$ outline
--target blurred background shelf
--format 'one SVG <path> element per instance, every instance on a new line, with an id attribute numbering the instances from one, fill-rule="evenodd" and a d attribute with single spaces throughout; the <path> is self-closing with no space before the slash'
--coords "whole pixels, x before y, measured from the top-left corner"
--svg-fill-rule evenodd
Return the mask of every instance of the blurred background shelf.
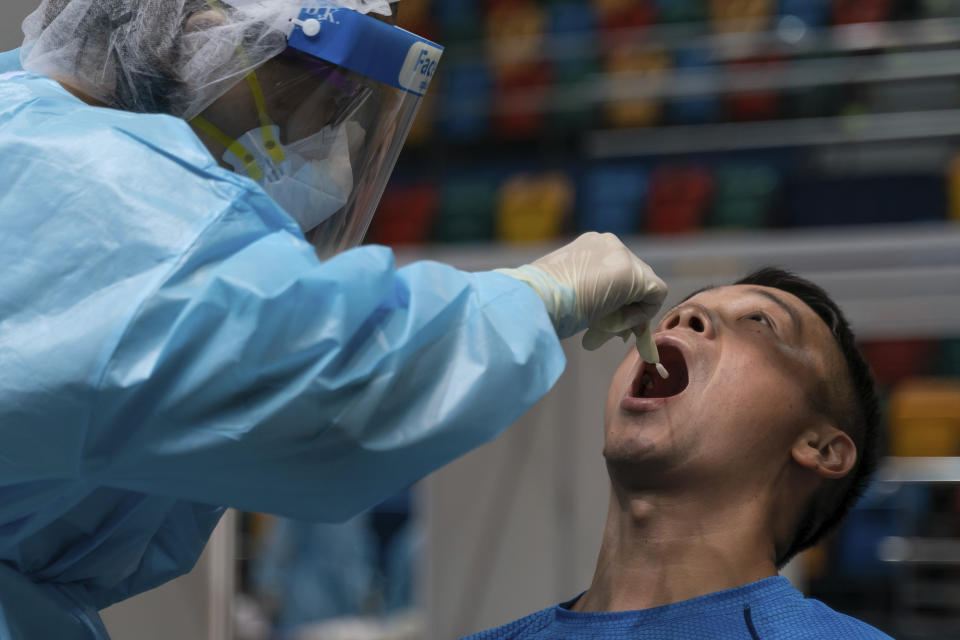
<path id="1" fill-rule="evenodd" d="M 707 0 L 521 0 L 414 0 L 401 7 L 401 21 L 413 30 L 430 34 L 447 46 L 443 64 L 372 229 L 370 240 L 396 246 L 408 243 L 551 242 L 591 229 L 640 236 L 703 232 L 712 229 L 793 229 L 812 226 L 902 224 L 960 220 L 960 3 L 949 0 L 757 0 L 726 2 Z"/>
<path id="2" fill-rule="evenodd" d="M 781 122 L 775 121 L 705 125 L 679 125 L 649 129 L 607 130 L 592 132 L 585 137 L 584 145 L 585 155 L 595 159 L 752 150 L 777 148 L 859 144 L 875 142 L 907 141 L 960 135 L 960 108 L 919 112 L 890 113 L 795 119 Z M 925 169 L 909 164 L 910 147 L 904 150 L 900 171 L 914 173 Z"/>
<path id="3" fill-rule="evenodd" d="M 960 457 L 887 457 L 882 462 L 876 476 L 876 481 L 881 482 L 906 483 L 960 483 Z"/>
<path id="4" fill-rule="evenodd" d="M 824 25 L 823 2 L 801 0 L 797 2 L 782 2 L 779 13 L 756 19 L 654 23 L 639 27 L 608 27 L 600 39 L 595 29 L 596 10 L 591 9 L 589 2 L 562 2 L 544 3 L 554 7 L 555 30 L 493 38 L 463 38 L 446 44 L 445 60 L 454 61 L 485 59 L 492 48 L 499 48 L 504 56 L 516 61 L 562 60 L 586 57 L 615 49 L 620 42 L 629 41 L 638 49 L 671 50 L 697 49 L 707 51 L 718 61 L 763 55 L 802 56 L 813 54 L 849 54 L 880 49 L 929 48 L 953 45 L 960 41 L 960 19 L 949 17 L 864 22 L 838 25 Z M 960 15 L 955 3 L 951 6 L 942 11 Z M 415 10 L 414 19 L 424 20 Z"/>

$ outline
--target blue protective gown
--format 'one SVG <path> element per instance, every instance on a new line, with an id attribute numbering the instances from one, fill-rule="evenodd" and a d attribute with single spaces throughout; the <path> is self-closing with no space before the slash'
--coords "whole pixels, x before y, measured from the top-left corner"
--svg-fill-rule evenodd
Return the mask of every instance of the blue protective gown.
<path id="1" fill-rule="evenodd" d="M 183 574 L 193 566 L 225 506 L 315 520 L 344 520 L 492 437 L 514 421 L 552 386 L 564 366 L 563 354 L 543 305 L 529 286 L 501 274 L 464 272 L 426 261 L 396 270 L 390 250 L 375 246 L 353 249 L 321 264 L 293 221 L 254 182 L 220 168 L 184 122 L 171 116 L 134 114 L 85 105 L 50 79 L 20 71 L 0 76 L 0 559 L 0 638 L 106 638 L 96 610 Z M 0 72 L 16 66 L 15 53 L 0 56 Z"/>

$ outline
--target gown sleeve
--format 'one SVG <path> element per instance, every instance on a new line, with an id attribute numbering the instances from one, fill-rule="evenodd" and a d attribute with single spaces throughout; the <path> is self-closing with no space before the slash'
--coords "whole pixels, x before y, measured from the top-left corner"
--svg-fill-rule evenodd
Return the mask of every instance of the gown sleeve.
<path id="1" fill-rule="evenodd" d="M 314 520 L 341 520 L 373 505 L 435 469 L 498 435 L 552 387 L 565 365 L 563 353 L 541 301 L 528 286 L 495 272 L 467 273 L 439 263 L 421 262 L 396 270 L 391 251 L 382 247 L 361 247 L 320 263 L 308 243 L 287 229 L 256 229 L 240 203 L 218 223 L 210 226 L 133 317 L 104 367 L 86 436 L 84 468 L 98 484 L 197 501 Z"/>

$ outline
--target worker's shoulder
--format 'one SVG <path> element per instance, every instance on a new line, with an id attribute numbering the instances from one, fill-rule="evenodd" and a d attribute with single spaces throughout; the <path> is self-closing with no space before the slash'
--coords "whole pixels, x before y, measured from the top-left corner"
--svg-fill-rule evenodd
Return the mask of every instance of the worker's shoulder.
<path id="1" fill-rule="evenodd" d="M 0 74 L 16 71 L 21 71 L 22 67 L 20 61 L 20 49 L 18 48 L 8 51 L 4 51 L 0 52 Z"/>
<path id="2" fill-rule="evenodd" d="M 88 105 L 64 89 L 59 83 L 45 76 L 20 71 L 0 75 L 0 144 L 5 154 L 28 155 L 37 162 L 57 165 L 66 172 L 102 172 L 107 166 L 113 178 L 141 174 L 158 178 L 153 181 L 170 188 L 161 178 L 176 177 L 182 182 L 223 183 L 222 188 L 244 190 L 250 187 L 249 182 L 220 167 L 184 120 L 170 115 L 135 113 L 109 108 Z"/>
<path id="3" fill-rule="evenodd" d="M 47 209 L 97 211 L 105 219 L 116 213 L 130 226 L 132 212 L 151 216 L 154 225 L 178 228 L 177 237 L 201 232 L 212 221 L 228 214 L 270 219 L 274 227 L 286 221 L 273 204 L 251 181 L 219 166 L 184 120 L 163 114 L 143 114 L 87 105 L 45 76 L 22 72 L 0 74 L 0 166 L 4 177 L 0 180 L 7 206 L 28 205 L 44 202 Z"/>
<path id="4" fill-rule="evenodd" d="M 179 257 L 191 251 L 206 256 L 230 254 L 255 239 L 279 232 L 302 240 L 295 222 L 252 181 L 218 166 L 186 122 L 170 116 L 132 113 L 87 105 L 44 76 L 14 72 L 0 76 L 0 225 L 15 222 L 19 228 L 35 230 L 37 247 L 54 242 L 49 230 L 58 228 L 78 261 L 81 255 L 110 256 L 111 263 L 123 263 L 124 273 L 143 270 L 154 264 L 180 264 Z M 70 237 L 96 238 L 97 242 L 72 243 Z"/>
<path id="5" fill-rule="evenodd" d="M 57 147 L 60 157 L 76 160 L 72 155 L 82 153 L 88 158 L 125 160 L 126 169 L 135 170 L 143 166 L 129 161 L 137 156 L 161 157 L 172 156 L 194 168 L 211 168 L 217 165 L 186 123 L 181 119 L 161 114 L 142 114 L 88 105 L 64 89 L 59 83 L 45 76 L 22 71 L 15 71 L 0 75 L 0 144 L 10 147 L 17 145 L 24 147 Z"/>

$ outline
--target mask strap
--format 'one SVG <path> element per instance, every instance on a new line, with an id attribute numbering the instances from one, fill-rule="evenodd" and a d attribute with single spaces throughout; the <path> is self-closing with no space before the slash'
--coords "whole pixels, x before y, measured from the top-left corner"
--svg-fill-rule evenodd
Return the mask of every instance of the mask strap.
<path id="1" fill-rule="evenodd" d="M 274 163 L 279 165 L 286 157 L 281 146 L 276 140 L 273 133 L 273 124 L 267 112 L 266 103 L 262 89 L 255 72 L 251 71 L 247 76 L 247 81 L 254 98 L 261 126 L 260 128 L 265 147 Z"/>
<path id="2" fill-rule="evenodd" d="M 286 156 L 274 135 L 263 92 L 255 71 L 250 71 L 246 77 L 249 86 L 254 99 L 260 122 L 261 133 L 265 147 L 274 163 L 278 164 L 285 160 Z M 262 169 L 256 164 L 252 154 L 236 140 L 226 135 L 223 131 L 201 116 L 197 116 L 191 122 L 237 156 L 242 161 L 247 172 L 253 180 L 260 180 L 263 175 Z M 207 5 L 213 10 L 226 13 L 226 9 L 219 0 L 205 0 Z M 244 50 L 242 44 L 237 47 L 238 54 L 245 58 Z"/>
<path id="3" fill-rule="evenodd" d="M 237 140 L 229 136 L 211 122 L 202 116 L 197 116 L 189 122 L 215 140 L 234 154 L 243 164 L 246 171 L 251 179 L 258 181 L 263 178 L 263 171 L 256 162 L 252 153 Z"/>

